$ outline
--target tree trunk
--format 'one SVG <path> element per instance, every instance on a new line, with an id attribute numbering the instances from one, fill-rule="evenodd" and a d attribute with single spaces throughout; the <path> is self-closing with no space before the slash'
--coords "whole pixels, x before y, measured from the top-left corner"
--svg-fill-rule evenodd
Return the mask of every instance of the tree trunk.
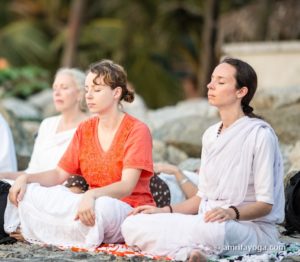
<path id="1" fill-rule="evenodd" d="M 64 67 L 71 67 L 75 66 L 77 46 L 79 37 L 80 30 L 82 23 L 82 15 L 83 15 L 86 2 L 86 0 L 73 0 L 69 17 L 66 40 L 65 43 L 62 57 L 61 66 Z"/>
<path id="2" fill-rule="evenodd" d="M 206 87 L 210 80 L 212 71 L 218 62 L 217 54 L 220 53 L 216 51 L 217 45 L 217 39 L 220 1 L 218 0 L 207 0 L 205 3 L 205 15 L 202 47 L 199 58 L 201 66 L 198 73 L 198 82 L 200 83 L 199 90 L 199 95 L 203 97 L 207 96 L 207 87 Z"/>
<path id="3" fill-rule="evenodd" d="M 259 2 L 259 8 L 257 16 L 257 23 L 256 36 L 256 40 L 261 41 L 263 41 L 267 39 L 268 27 L 270 15 L 271 15 L 273 6 L 274 6 L 274 1 L 272 0 L 264 0 Z"/>

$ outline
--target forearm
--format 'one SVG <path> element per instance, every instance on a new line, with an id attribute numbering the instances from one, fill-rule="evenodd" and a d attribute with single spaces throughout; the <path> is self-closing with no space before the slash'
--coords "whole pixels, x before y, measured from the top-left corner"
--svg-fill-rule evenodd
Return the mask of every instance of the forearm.
<path id="1" fill-rule="evenodd" d="M 176 178 L 178 184 L 184 193 L 187 199 L 191 198 L 191 197 L 195 196 L 198 190 L 196 185 L 195 185 L 184 175 L 182 171 L 178 168 L 174 174 Z"/>
<path id="2" fill-rule="evenodd" d="M 69 174 L 61 169 L 58 168 L 47 171 L 31 174 L 26 175 L 27 177 L 26 181 L 28 182 L 26 183 L 38 183 L 42 185 L 43 186 L 54 186 L 60 184 L 62 184 L 67 178 Z"/>
<path id="3" fill-rule="evenodd" d="M 271 212 L 272 208 L 272 205 L 267 203 L 261 202 L 256 202 L 254 203 L 253 203 L 245 205 L 238 207 L 237 208 L 240 216 L 239 220 L 251 220 L 259 218 L 267 215 Z"/>
<path id="4" fill-rule="evenodd" d="M 109 197 L 120 199 L 125 197 L 131 194 L 131 190 L 129 190 L 127 184 L 122 181 L 121 181 L 99 188 L 90 189 L 90 194 L 94 197 L 92 198 L 96 199 L 102 196 L 111 196 Z"/>
<path id="5" fill-rule="evenodd" d="M 20 176 L 25 174 L 25 172 L 21 171 L 19 172 L 10 172 L 0 173 L 0 179 L 9 179 L 14 180 L 16 179 Z"/>
<path id="6" fill-rule="evenodd" d="M 173 212 L 175 213 L 192 214 L 197 214 L 198 212 L 199 207 L 201 200 L 201 199 L 199 196 L 195 195 L 194 196 L 187 200 L 183 202 L 179 203 L 175 205 L 172 205 Z"/>

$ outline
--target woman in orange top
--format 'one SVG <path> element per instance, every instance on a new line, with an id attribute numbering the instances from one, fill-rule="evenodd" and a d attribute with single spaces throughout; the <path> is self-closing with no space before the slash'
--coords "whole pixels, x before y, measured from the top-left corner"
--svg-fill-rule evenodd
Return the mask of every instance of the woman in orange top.
<path id="1" fill-rule="evenodd" d="M 96 115 L 82 123 L 78 128 L 68 148 L 55 169 L 39 173 L 19 176 L 10 191 L 9 198 L 12 203 L 18 207 L 22 231 L 24 238 L 33 243 L 42 243 L 58 245 L 67 247 L 74 246 L 86 248 L 96 247 L 103 242 L 108 243 L 122 242 L 123 238 L 120 232 L 121 224 L 132 208 L 144 204 L 155 205 L 149 187 L 149 180 L 153 174 L 152 157 L 152 142 L 150 132 L 146 125 L 129 115 L 124 113 L 120 104 L 121 99 L 129 102 L 133 101 L 134 96 L 132 92 L 127 89 L 127 77 L 123 68 L 109 60 L 103 60 L 91 65 L 85 81 L 86 99 L 89 110 Z M 61 185 L 72 174 L 82 175 L 88 182 L 90 189 L 83 194 L 74 194 Z M 26 185 L 26 184 L 36 182 L 42 185 L 34 184 Z"/>

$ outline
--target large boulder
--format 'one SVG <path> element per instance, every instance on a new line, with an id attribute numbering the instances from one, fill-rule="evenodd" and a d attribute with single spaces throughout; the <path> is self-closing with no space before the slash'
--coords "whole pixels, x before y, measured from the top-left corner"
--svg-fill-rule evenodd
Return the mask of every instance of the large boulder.
<path id="1" fill-rule="evenodd" d="M 169 121 L 159 128 L 153 130 L 152 134 L 155 139 L 163 141 L 168 145 L 171 145 L 185 152 L 190 157 L 200 157 L 201 153 L 202 143 L 202 138 L 203 134 L 208 127 L 214 123 L 218 122 L 218 118 L 210 118 L 195 116 L 189 116 Z"/>
<path id="2" fill-rule="evenodd" d="M 295 144 L 300 138 L 300 103 L 297 103 L 283 107 L 271 109 L 263 110 L 259 110 L 258 113 L 266 119 L 273 127 L 278 136 L 281 143 L 288 144 Z"/>
<path id="3" fill-rule="evenodd" d="M 273 109 L 291 105 L 300 102 L 300 86 L 293 86 L 295 87 L 278 88 L 268 89 L 264 89 L 258 90 L 257 94 L 255 95 L 252 103 L 255 109 Z"/>
<path id="4" fill-rule="evenodd" d="M 43 119 L 41 114 L 33 105 L 26 101 L 16 98 L 12 97 L 8 97 L 10 98 L 3 99 L 2 103 L 4 108 L 10 111 L 11 112 L 13 112 L 16 117 L 21 120 L 39 120 Z"/>

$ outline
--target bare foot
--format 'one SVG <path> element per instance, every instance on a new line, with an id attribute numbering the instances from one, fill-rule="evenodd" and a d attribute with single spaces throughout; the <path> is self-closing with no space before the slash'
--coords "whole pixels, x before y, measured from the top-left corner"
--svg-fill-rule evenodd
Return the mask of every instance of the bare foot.
<path id="1" fill-rule="evenodd" d="M 195 250 L 191 251 L 188 261 L 189 262 L 206 262 L 208 261 L 205 255 L 198 250 Z"/>

